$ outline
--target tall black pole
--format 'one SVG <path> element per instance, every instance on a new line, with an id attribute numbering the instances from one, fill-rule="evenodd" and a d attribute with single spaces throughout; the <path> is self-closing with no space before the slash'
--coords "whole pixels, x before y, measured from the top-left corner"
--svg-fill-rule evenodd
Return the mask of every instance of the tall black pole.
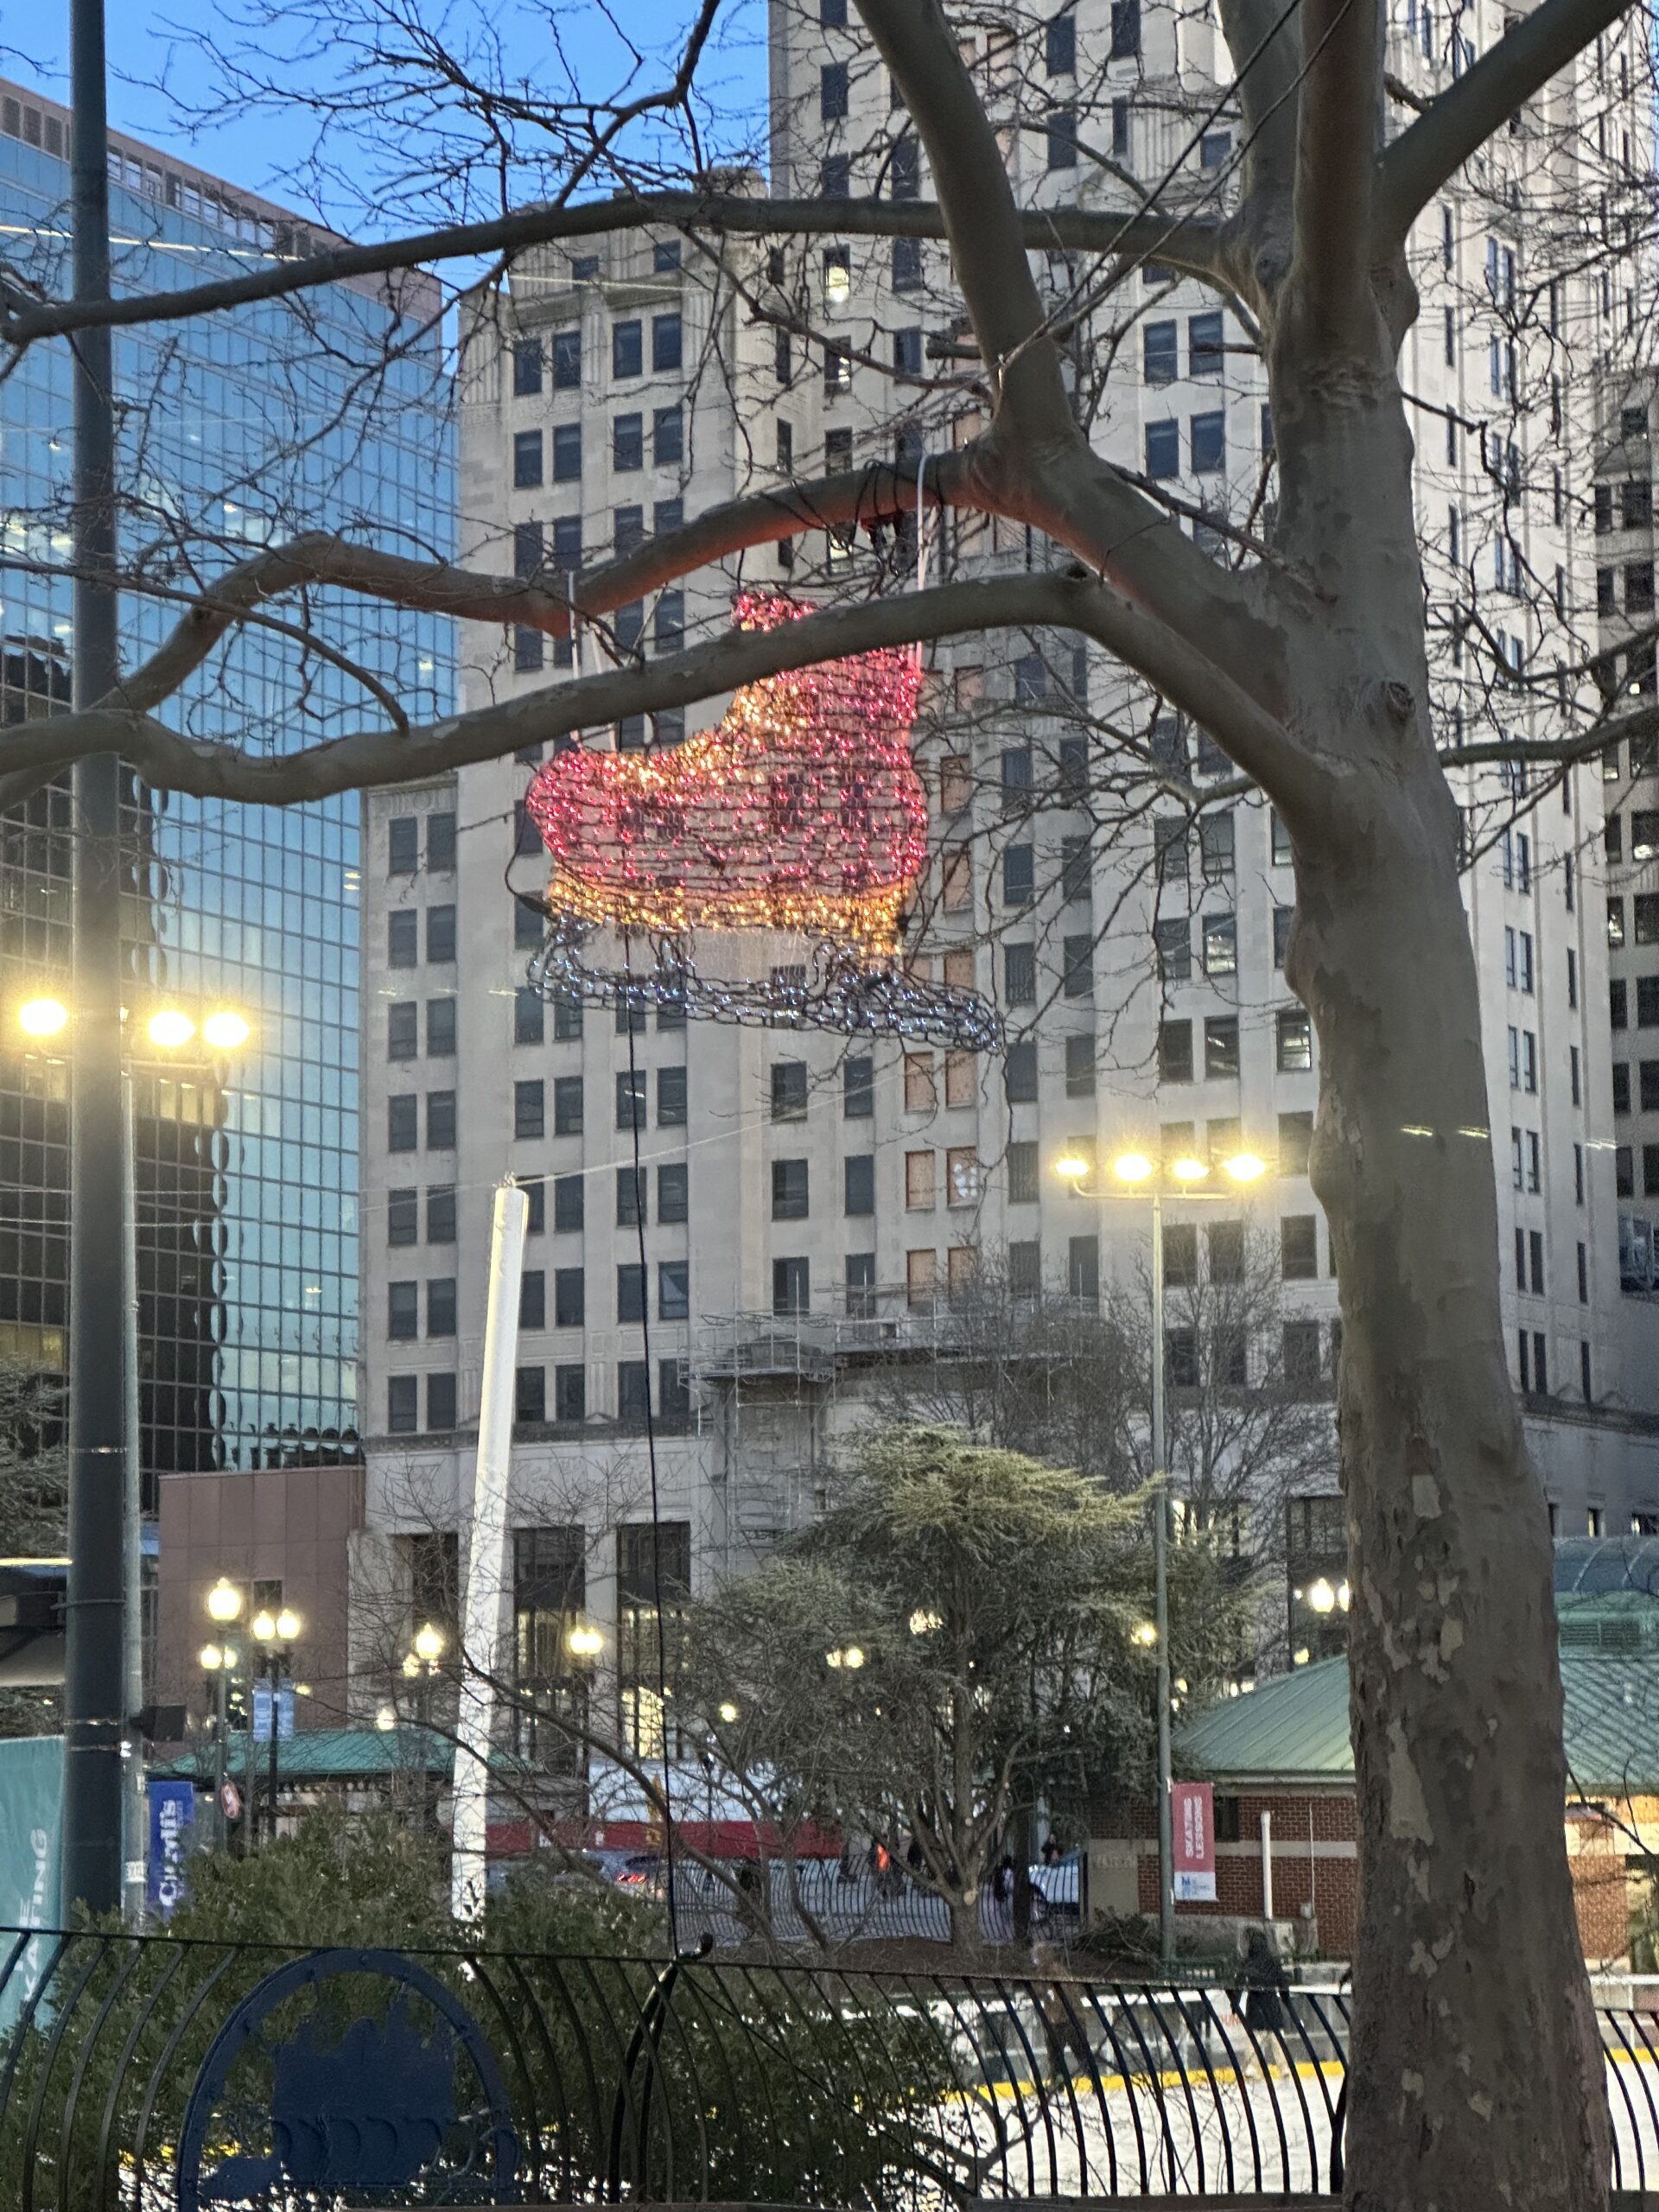
<path id="1" fill-rule="evenodd" d="M 111 754 L 80 760 L 73 771 L 74 1041 L 72 1066 L 68 1566 L 62 1904 L 106 1913 L 119 1905 L 122 1874 L 122 1750 L 125 1723 L 124 1647 L 124 1325 L 121 1241 L 128 1163 L 123 1142 L 118 760 Z M 111 691 L 118 679 L 114 443 L 111 334 L 90 329 L 73 338 L 73 704 L 83 709 Z M 103 0 L 71 0 L 73 297 L 102 301 L 111 291 Z"/>

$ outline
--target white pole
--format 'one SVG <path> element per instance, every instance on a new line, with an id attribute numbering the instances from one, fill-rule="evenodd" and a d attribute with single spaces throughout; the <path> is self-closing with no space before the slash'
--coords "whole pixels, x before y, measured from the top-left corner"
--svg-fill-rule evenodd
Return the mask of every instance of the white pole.
<path id="1" fill-rule="evenodd" d="M 1260 1815 L 1262 1912 L 1263 1921 L 1271 1921 L 1274 1916 L 1274 1904 L 1271 1824 L 1271 1813 L 1264 1809 Z"/>
<path id="2" fill-rule="evenodd" d="M 500 1607 L 506 1572 L 506 1505 L 511 1459 L 520 1281 L 529 1205 L 524 1192 L 510 1178 L 496 1188 L 483 1354 L 477 1462 L 466 1535 L 460 1692 L 452 1797 L 452 1914 L 458 1919 L 475 1919 L 482 1910 L 485 1891 L 488 1761 L 493 1721 L 493 1684 L 500 1660 Z"/>
<path id="3" fill-rule="evenodd" d="M 142 1503 L 137 1205 L 137 1158 L 134 1085 L 131 1068 L 124 1065 L 122 1071 L 123 1141 L 127 1166 L 123 1185 L 124 1429 L 123 1582 L 124 1678 L 127 1727 L 124 1732 L 124 1914 L 130 1925 L 143 1922 L 146 1894 L 147 1801 L 143 1738 L 132 1724 L 143 1701 L 143 1671 L 141 1546 Z"/>

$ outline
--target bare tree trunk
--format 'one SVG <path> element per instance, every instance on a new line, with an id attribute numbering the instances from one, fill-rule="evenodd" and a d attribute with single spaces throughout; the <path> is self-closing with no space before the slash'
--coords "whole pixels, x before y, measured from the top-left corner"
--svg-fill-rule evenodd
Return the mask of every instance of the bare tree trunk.
<path id="1" fill-rule="evenodd" d="M 1313 1179 L 1331 1223 L 1344 1323 L 1339 1408 L 1354 1598 L 1350 1625 L 1361 1904 L 1349 2131 L 1349 2203 L 1372 2212 L 1496 2204 L 1563 2212 L 1605 2204 L 1608 2168 L 1600 2056 L 1574 1916 L 1562 1828 L 1566 1783 L 1548 1520 L 1503 1362 L 1494 1179 L 1475 974 L 1458 890 L 1454 808 L 1437 766 L 1406 773 L 1380 757 L 1367 777 L 1366 835 L 1336 859 L 1299 862 L 1300 908 L 1290 971 L 1320 1031 L 1323 1076 Z"/>

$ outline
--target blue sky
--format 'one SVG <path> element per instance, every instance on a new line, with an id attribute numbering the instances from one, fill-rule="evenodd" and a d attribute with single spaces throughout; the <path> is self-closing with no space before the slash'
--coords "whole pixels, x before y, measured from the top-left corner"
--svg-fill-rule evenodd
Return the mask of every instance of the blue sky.
<path id="1" fill-rule="evenodd" d="M 388 150 L 368 138 L 358 148 L 335 148 L 334 161 L 351 185 L 333 206 L 319 205 L 296 181 L 296 165 L 311 148 L 310 123 L 250 106 L 210 128 L 196 128 L 154 87 L 164 78 L 185 106 L 213 91 L 212 63 L 176 27 L 193 22 L 199 0 L 112 0 L 108 8 L 109 108 L 112 124 L 246 188 L 334 220 L 357 235 L 373 234 L 375 217 L 347 201 L 357 188 L 372 207 L 378 199 L 374 171 Z M 422 12 L 429 22 L 455 22 L 460 32 L 499 40 L 509 67 L 531 84 L 557 92 L 547 22 L 555 22 L 566 62 L 587 97 L 614 88 L 627 73 L 624 49 L 599 0 L 563 0 L 545 8 L 534 0 L 433 0 Z M 713 110 L 700 118 L 711 154 L 741 136 L 754 143 L 766 93 L 765 0 L 728 0 L 699 74 Z M 67 3 L 57 0 L 50 38 L 18 40 L 19 16 L 10 13 L 0 69 L 67 99 Z M 660 82 L 690 13 L 690 0 L 639 0 L 615 15 L 655 59 L 645 81 Z M 408 199 L 402 211 L 388 211 L 379 227 L 395 232 L 406 226 Z M 297 14 L 315 17 L 302 0 Z M 354 14 L 346 0 L 341 17 Z"/>

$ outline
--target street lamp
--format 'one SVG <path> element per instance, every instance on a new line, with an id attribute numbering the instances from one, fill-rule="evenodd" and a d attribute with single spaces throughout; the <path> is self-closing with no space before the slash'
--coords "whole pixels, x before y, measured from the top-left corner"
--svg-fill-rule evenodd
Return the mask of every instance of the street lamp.
<path id="1" fill-rule="evenodd" d="M 1234 1187 L 1248 1186 L 1268 1173 L 1265 1160 L 1244 1150 L 1214 1161 L 1184 1154 L 1160 1164 L 1146 1153 L 1132 1150 L 1118 1155 L 1110 1165 L 1116 1188 L 1090 1185 L 1091 1161 L 1073 1153 L 1056 1160 L 1053 1170 L 1076 1196 L 1103 1198 L 1144 1196 L 1149 1200 L 1152 1238 L 1151 1474 L 1154 1500 L 1154 1618 L 1133 1630 L 1135 1642 L 1157 1652 L 1157 1719 L 1160 1948 L 1164 1961 L 1174 1956 L 1174 1930 L 1171 1681 L 1167 1586 L 1170 1500 L 1166 1448 L 1165 1351 L 1165 1284 L 1162 1211 L 1166 1186 L 1183 1199 L 1219 1195 L 1202 1189 L 1217 1165 Z"/>
<path id="2" fill-rule="evenodd" d="M 142 1914 L 144 1889 L 144 1777 L 141 1743 L 126 1739 L 144 1699 L 140 1541 L 142 1479 L 139 1416 L 136 1124 L 130 1062 L 119 1059 L 120 1148 L 101 1141 L 98 1115 L 77 1104 L 72 1148 L 69 1522 L 62 1857 L 68 1901 L 102 1909 L 120 1896 L 130 1918 Z M 102 1029 L 95 996 L 73 1085 L 75 1096 L 106 1098 L 99 1070 L 116 1071 L 105 1039 L 119 1049 L 118 1028 Z M 60 1039 L 71 1026 L 71 1007 L 43 991 L 15 1007 L 16 1029 L 35 1046 Z M 199 1025 L 182 1007 L 154 1007 L 143 1026 L 149 1042 L 165 1053 L 188 1043 Z M 215 1050 L 234 1049 L 252 1033 L 241 1014 L 215 1008 L 203 1027 Z M 123 1354 L 114 1361 L 107 1318 L 115 1290 L 111 1240 L 118 1237 Z"/>
<path id="3" fill-rule="evenodd" d="M 420 1734 L 422 1816 L 423 1828 L 435 1825 L 435 1808 L 430 1794 L 428 1764 L 431 1686 L 448 1643 L 441 1629 L 428 1620 L 415 1632 L 411 1648 L 401 1662 L 404 1677 L 417 1685 L 416 1716 Z"/>
<path id="4" fill-rule="evenodd" d="M 251 1635 L 260 1648 L 261 1670 L 269 1686 L 268 1834 L 273 1843 L 277 1834 L 278 1764 L 279 1757 L 278 1688 L 284 1674 L 289 1671 L 293 1647 L 302 1631 L 302 1623 L 298 1614 L 285 1605 L 274 1615 L 264 1608 L 250 1623 Z"/>
<path id="5" fill-rule="evenodd" d="M 593 1659 L 602 1650 L 604 1639 L 601 1630 L 590 1624 L 578 1624 L 569 1629 L 565 1638 L 567 1648 L 574 1656 L 583 1659 Z"/>

